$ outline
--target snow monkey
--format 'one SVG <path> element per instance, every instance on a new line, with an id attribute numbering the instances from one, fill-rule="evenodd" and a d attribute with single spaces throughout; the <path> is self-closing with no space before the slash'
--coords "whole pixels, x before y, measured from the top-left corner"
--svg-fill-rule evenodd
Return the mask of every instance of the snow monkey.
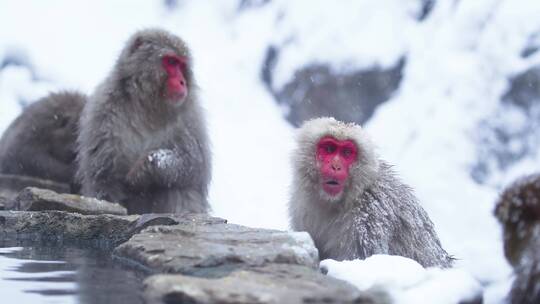
<path id="1" fill-rule="evenodd" d="M 425 267 L 433 266 L 450 267 L 453 260 L 442 247 L 429 217 L 419 204 L 411 189 L 397 178 L 390 165 L 378 158 L 369 139 L 360 126 L 341 122 L 331 118 L 319 118 L 305 122 L 298 132 L 297 147 L 293 154 L 293 190 L 289 205 L 291 228 L 298 231 L 307 231 L 313 238 L 321 259 L 329 258 L 338 260 L 363 259 L 375 254 L 387 254 L 404 256 L 415 260 Z"/>
<path id="2" fill-rule="evenodd" d="M 29 105 L 11 124 L 4 133 L 0 141 L 0 173 L 30 176 L 74 185 L 77 130 L 78 123 L 81 112 L 87 97 L 79 92 L 67 92 L 52 93 Z"/>
<path id="3" fill-rule="evenodd" d="M 78 139 L 78 176 L 82 182 L 82 194 L 124 204 L 130 213 L 207 212 L 209 208 L 207 197 L 211 168 L 210 152 L 206 126 L 201 105 L 197 97 L 196 86 L 192 69 L 192 59 L 187 45 L 182 39 L 168 32 L 158 29 L 146 29 L 135 33 L 127 42 L 110 74 L 90 97 L 83 111 L 80 124 L 81 130 Z"/>
<path id="4" fill-rule="evenodd" d="M 509 295 L 509 303 L 540 303 L 540 174 L 529 175 L 518 180 L 504 191 L 496 205 L 495 214 L 499 221 L 503 225 L 504 246 L 504 250 L 506 258 L 514 268 L 515 280 Z"/>

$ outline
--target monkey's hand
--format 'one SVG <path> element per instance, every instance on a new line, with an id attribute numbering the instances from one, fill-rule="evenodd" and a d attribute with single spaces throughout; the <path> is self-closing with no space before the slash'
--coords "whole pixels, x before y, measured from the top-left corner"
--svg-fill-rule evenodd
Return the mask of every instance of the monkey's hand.
<path id="1" fill-rule="evenodd" d="M 138 159 L 131 168 L 129 172 L 127 173 L 126 178 L 127 183 L 131 186 L 147 186 L 153 184 L 160 184 L 163 177 L 164 173 L 170 172 L 179 166 L 180 164 L 179 160 L 173 150 L 167 149 L 160 149 L 156 150 L 153 150 Z"/>

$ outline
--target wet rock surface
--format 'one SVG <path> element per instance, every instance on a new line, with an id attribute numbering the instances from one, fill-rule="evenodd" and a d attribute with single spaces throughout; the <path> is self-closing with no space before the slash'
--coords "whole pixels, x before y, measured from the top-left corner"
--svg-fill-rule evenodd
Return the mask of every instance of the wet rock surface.
<path id="1" fill-rule="evenodd" d="M 16 197 L 18 193 L 27 187 L 35 187 L 45 189 L 49 189 L 59 193 L 70 193 L 70 186 L 67 184 L 65 184 L 43 179 L 25 176 L 18 175 L 0 174 L 0 196 L 5 197 L 8 201 Z M 9 205 L 7 203 L 5 208 L 9 209 Z"/>
<path id="2" fill-rule="evenodd" d="M 305 266 L 277 264 L 271 264 L 267 266 L 236 271 L 225 277 L 216 279 L 200 278 L 181 275 L 155 275 L 144 281 L 145 291 L 145 299 L 147 303 L 359 303 L 390 303 L 390 299 L 384 293 L 370 292 L 360 293 L 357 289 L 345 282 L 328 277 Z"/>
<path id="3" fill-rule="evenodd" d="M 127 240 L 130 235 L 126 233 L 131 225 L 139 216 L 93 215 L 84 215 L 59 211 L 36 212 L 16 211 L 0 211 L 0 238 L 7 239 L 14 239 L 61 242 L 78 243 L 91 242 L 115 244 Z"/>
<path id="4" fill-rule="evenodd" d="M 114 260 L 125 266 L 135 266 L 145 274 L 154 275 L 145 281 L 144 295 L 147 303 L 392 303 L 385 292 L 362 292 L 345 282 L 323 275 L 319 270 L 318 254 L 308 233 L 303 233 L 251 228 L 227 223 L 224 219 L 209 216 L 205 214 L 147 214 L 130 216 L 106 214 L 86 215 L 72 205 L 85 205 L 80 203 L 84 198 L 74 195 L 57 194 L 50 190 L 27 188 L 17 196 L 16 205 L 30 210 L 53 209 L 63 210 L 31 211 L 0 211 L 0 243 L 22 243 L 33 246 L 48 245 L 60 246 L 71 245 L 104 249 L 112 253 Z M 100 208 L 97 213 L 106 213 L 112 210 Z M 88 208 L 95 212 L 95 206 Z"/>
<path id="5" fill-rule="evenodd" d="M 271 263 L 302 265 L 314 269 L 318 267 L 318 254 L 310 237 L 305 233 L 290 233 L 272 230 L 250 228 L 237 225 L 214 222 L 203 219 L 188 219 L 176 225 L 170 226 L 156 226 L 146 229 L 115 249 L 114 255 L 151 272 L 172 273 L 208 277 L 217 277 L 226 275 L 234 270 L 260 266 Z"/>
<path id="6" fill-rule="evenodd" d="M 29 187 L 21 191 L 14 201 L 14 205 L 17 210 L 26 211 L 37 211 L 54 210 L 72 212 L 89 215 L 109 214 L 116 215 L 127 215 L 127 209 L 117 203 L 112 203 L 94 198 L 87 197 L 71 194 L 59 194 L 51 190 Z"/>
<path id="7" fill-rule="evenodd" d="M 195 223 L 202 225 L 213 224 L 223 224 L 228 222 L 224 219 L 209 216 L 205 214 L 181 214 L 183 215 L 175 214 L 143 214 L 138 217 L 138 219 L 132 223 L 130 230 L 132 234 L 139 233 L 144 229 L 151 226 L 164 225 L 174 225 L 182 223 L 184 224 Z"/>

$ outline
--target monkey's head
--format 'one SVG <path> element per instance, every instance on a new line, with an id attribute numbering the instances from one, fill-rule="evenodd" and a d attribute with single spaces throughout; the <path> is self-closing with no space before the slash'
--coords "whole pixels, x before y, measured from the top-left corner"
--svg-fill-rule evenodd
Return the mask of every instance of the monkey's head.
<path id="1" fill-rule="evenodd" d="M 343 201 L 350 197 L 356 197 L 374 182 L 378 174 L 379 162 L 375 154 L 373 146 L 369 139 L 359 125 L 343 123 L 332 118 L 317 118 L 304 123 L 298 133 L 297 148 L 293 156 L 296 182 L 308 192 L 318 196 L 324 202 L 335 203 Z"/>
<path id="2" fill-rule="evenodd" d="M 530 245 L 532 238 L 536 238 L 540 242 L 540 174 L 536 174 L 521 178 L 508 187 L 502 194 L 496 205 L 495 212 L 496 217 L 503 226 L 504 242 L 504 246 L 505 254 L 508 260 L 512 265 L 516 265 L 520 260 L 525 248 Z"/>
<path id="3" fill-rule="evenodd" d="M 117 74 L 129 94 L 143 99 L 156 101 L 161 104 L 150 105 L 160 107 L 167 106 L 175 108 L 180 106 L 190 99 L 190 94 L 195 86 L 191 69 L 192 61 L 188 47 L 182 39 L 166 31 L 159 29 L 145 29 L 137 32 L 130 38 L 117 63 Z"/>
<path id="4" fill-rule="evenodd" d="M 84 95 L 73 92 L 61 92 L 57 93 L 53 93 L 30 106 L 34 108 L 34 121 L 36 124 L 31 126 L 32 137 L 31 142 L 38 143 L 43 147 L 45 147 L 48 153 L 55 158 L 65 163 L 69 163 L 75 160 L 76 152 L 75 144 L 77 136 L 79 117 L 86 98 Z M 47 102 L 44 105 L 43 101 Z"/>

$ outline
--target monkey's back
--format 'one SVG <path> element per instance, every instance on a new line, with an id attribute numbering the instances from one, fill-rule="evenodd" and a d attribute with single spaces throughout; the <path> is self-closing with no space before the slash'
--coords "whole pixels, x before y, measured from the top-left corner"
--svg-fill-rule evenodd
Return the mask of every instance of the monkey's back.
<path id="1" fill-rule="evenodd" d="M 357 233 L 356 240 L 362 240 L 364 235 L 372 234 L 371 244 L 363 243 L 357 243 L 359 248 L 371 248 L 371 252 L 366 252 L 371 255 L 382 249 L 387 249 L 388 254 L 404 256 L 415 260 L 425 267 L 437 266 L 448 267 L 452 265 L 452 259 L 442 247 L 433 224 L 428 215 L 419 203 L 411 188 L 398 179 L 388 164 L 381 162 L 381 175 L 374 185 L 367 190 L 354 208 L 352 213 L 355 218 L 355 229 Z M 366 228 L 365 215 L 377 217 L 381 220 L 379 225 L 376 221 L 369 226 L 369 233 Z M 378 244 L 379 239 L 385 240 L 387 244 Z"/>
<path id="2" fill-rule="evenodd" d="M 24 175 L 53 180 L 71 184 L 74 180 L 75 167 L 75 144 L 80 114 L 86 100 L 86 96 L 76 92 L 62 92 L 51 94 L 31 104 L 18 116 L 6 130 L 0 140 L 0 173 Z"/>
<path id="3" fill-rule="evenodd" d="M 537 249 L 540 248 L 540 226 L 535 226 L 535 236 L 523 251 L 522 256 L 519 263 L 514 266 L 514 272 L 515 278 L 509 296 L 509 303 L 540 303 L 540 256 Z"/>

